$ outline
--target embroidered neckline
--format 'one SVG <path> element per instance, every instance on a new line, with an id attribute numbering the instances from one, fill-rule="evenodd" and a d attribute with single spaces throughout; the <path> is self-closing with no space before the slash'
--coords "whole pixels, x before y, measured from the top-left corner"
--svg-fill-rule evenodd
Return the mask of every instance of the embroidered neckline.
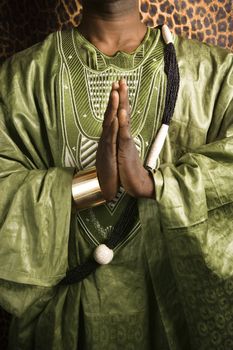
<path id="1" fill-rule="evenodd" d="M 114 56 L 108 56 L 103 53 L 79 33 L 75 27 L 72 31 L 72 35 L 73 45 L 77 55 L 80 61 L 84 67 L 88 70 L 98 73 L 100 73 L 108 68 L 112 67 L 116 68 L 121 71 L 128 70 L 128 71 L 137 69 L 138 67 L 142 65 L 151 54 L 152 51 L 156 48 L 156 57 L 158 62 L 163 59 L 163 45 L 160 41 L 160 31 L 157 29 L 148 28 L 147 32 L 144 38 L 139 46 L 131 53 L 127 53 L 122 51 L 118 51 Z"/>

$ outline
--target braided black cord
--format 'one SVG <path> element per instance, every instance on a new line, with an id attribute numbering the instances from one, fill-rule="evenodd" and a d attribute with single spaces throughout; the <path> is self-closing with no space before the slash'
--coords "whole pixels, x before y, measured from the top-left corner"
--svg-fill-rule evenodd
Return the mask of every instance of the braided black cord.
<path id="1" fill-rule="evenodd" d="M 59 285 L 64 285 L 78 283 L 87 277 L 97 269 L 100 265 L 92 257 L 84 263 L 67 272 L 65 277 L 59 282 Z"/>
<path id="2" fill-rule="evenodd" d="M 173 115 L 177 99 L 179 89 L 180 81 L 179 69 L 177 61 L 175 49 L 173 43 L 170 43 L 165 46 L 164 53 L 164 70 L 167 76 L 167 90 L 166 94 L 165 105 L 162 121 L 163 125 L 164 124 L 170 125 L 169 124 Z"/>
<path id="3" fill-rule="evenodd" d="M 110 249 L 114 249 L 117 245 L 118 243 L 122 241 L 127 234 L 129 232 L 130 232 L 135 221 L 138 213 L 137 202 L 135 198 L 131 198 L 133 199 L 130 199 L 128 204 L 123 214 L 115 226 L 109 238 L 105 243 Z"/>
<path id="4" fill-rule="evenodd" d="M 135 198 L 131 198 L 128 203 L 126 208 L 114 228 L 108 240 L 103 243 L 111 249 L 114 249 L 117 245 L 120 242 L 124 239 L 131 230 L 137 216 L 138 211 L 137 206 L 137 201 Z M 93 257 L 92 257 L 84 263 L 67 272 L 66 276 L 59 282 L 59 285 L 64 285 L 77 283 L 81 281 L 96 270 L 101 265 L 95 261 Z"/>

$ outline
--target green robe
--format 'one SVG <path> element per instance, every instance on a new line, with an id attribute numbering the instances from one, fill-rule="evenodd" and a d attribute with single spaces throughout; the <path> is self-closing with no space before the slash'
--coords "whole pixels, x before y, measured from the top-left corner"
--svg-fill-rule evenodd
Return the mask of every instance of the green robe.
<path id="1" fill-rule="evenodd" d="M 52 34 L 42 43 L 20 53 L 4 63 L 0 71 L 0 187 L 1 191 L 0 210 L 0 304 L 14 315 L 10 332 L 9 349 L 26 350 L 112 350 L 116 349 L 139 350 L 233 349 L 233 218 L 233 88 L 232 55 L 224 50 L 181 38 L 175 37 L 175 45 L 181 76 L 181 84 L 174 116 L 155 176 L 156 198 L 152 200 L 138 199 L 139 218 L 124 242 L 117 247 L 112 263 L 99 269 L 81 283 L 70 286 L 56 286 L 68 269 L 86 260 L 97 244 L 106 238 L 125 205 L 127 195 L 121 190 L 116 201 L 92 210 L 78 212 L 72 208 L 71 187 L 74 168 L 82 169 L 93 163 L 111 81 L 125 75 L 128 81 L 132 114 L 132 132 L 142 159 L 146 159 L 149 147 L 161 123 L 166 89 L 166 77 L 163 70 L 163 41 L 159 30 L 149 30 L 141 45 L 132 54 L 118 53 L 113 57 L 106 56 L 74 31 Z"/>

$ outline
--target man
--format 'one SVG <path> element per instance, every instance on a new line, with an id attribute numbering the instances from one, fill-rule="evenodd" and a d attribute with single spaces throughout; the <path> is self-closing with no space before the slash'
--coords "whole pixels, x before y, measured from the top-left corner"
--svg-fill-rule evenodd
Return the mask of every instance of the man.
<path id="1" fill-rule="evenodd" d="M 144 166 L 154 139 L 160 127 L 165 106 L 169 80 L 164 72 L 164 42 L 160 29 L 148 29 L 140 22 L 137 0 L 85 0 L 83 4 L 83 23 L 71 32 L 51 34 L 44 42 L 18 54 L 4 64 L 1 70 L 1 145 L 0 149 L 1 201 L 0 301 L 3 307 L 14 315 L 10 331 L 9 344 L 10 349 L 102 350 L 123 349 L 147 350 L 152 349 L 233 349 L 232 331 L 233 327 L 232 215 L 233 211 L 233 90 L 232 55 L 221 49 L 175 37 L 174 42 L 180 75 L 180 88 L 173 119 L 155 172 L 149 173 Z M 80 198 L 75 198 L 76 204 L 72 204 L 71 193 L 76 183 L 76 172 L 82 184 L 82 169 L 87 169 L 96 164 L 102 204 L 95 207 L 80 210 Z M 138 214 L 113 250 L 98 253 L 98 246 L 112 238 L 114 228 L 125 213 L 132 196 L 137 198 Z M 110 263 L 100 267 L 77 283 L 68 284 L 64 277 L 79 266 L 84 266 L 94 251 L 97 260 Z"/>

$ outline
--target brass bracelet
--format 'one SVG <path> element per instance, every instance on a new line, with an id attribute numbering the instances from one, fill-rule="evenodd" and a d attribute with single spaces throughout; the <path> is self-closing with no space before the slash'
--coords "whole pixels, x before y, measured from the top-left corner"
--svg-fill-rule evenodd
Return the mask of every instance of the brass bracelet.
<path id="1" fill-rule="evenodd" d="M 77 208 L 80 209 L 85 209 L 100 205 L 106 202 L 101 191 L 97 175 L 96 169 L 97 168 L 94 167 L 80 171 L 74 176 L 72 184 L 72 195 Z"/>

